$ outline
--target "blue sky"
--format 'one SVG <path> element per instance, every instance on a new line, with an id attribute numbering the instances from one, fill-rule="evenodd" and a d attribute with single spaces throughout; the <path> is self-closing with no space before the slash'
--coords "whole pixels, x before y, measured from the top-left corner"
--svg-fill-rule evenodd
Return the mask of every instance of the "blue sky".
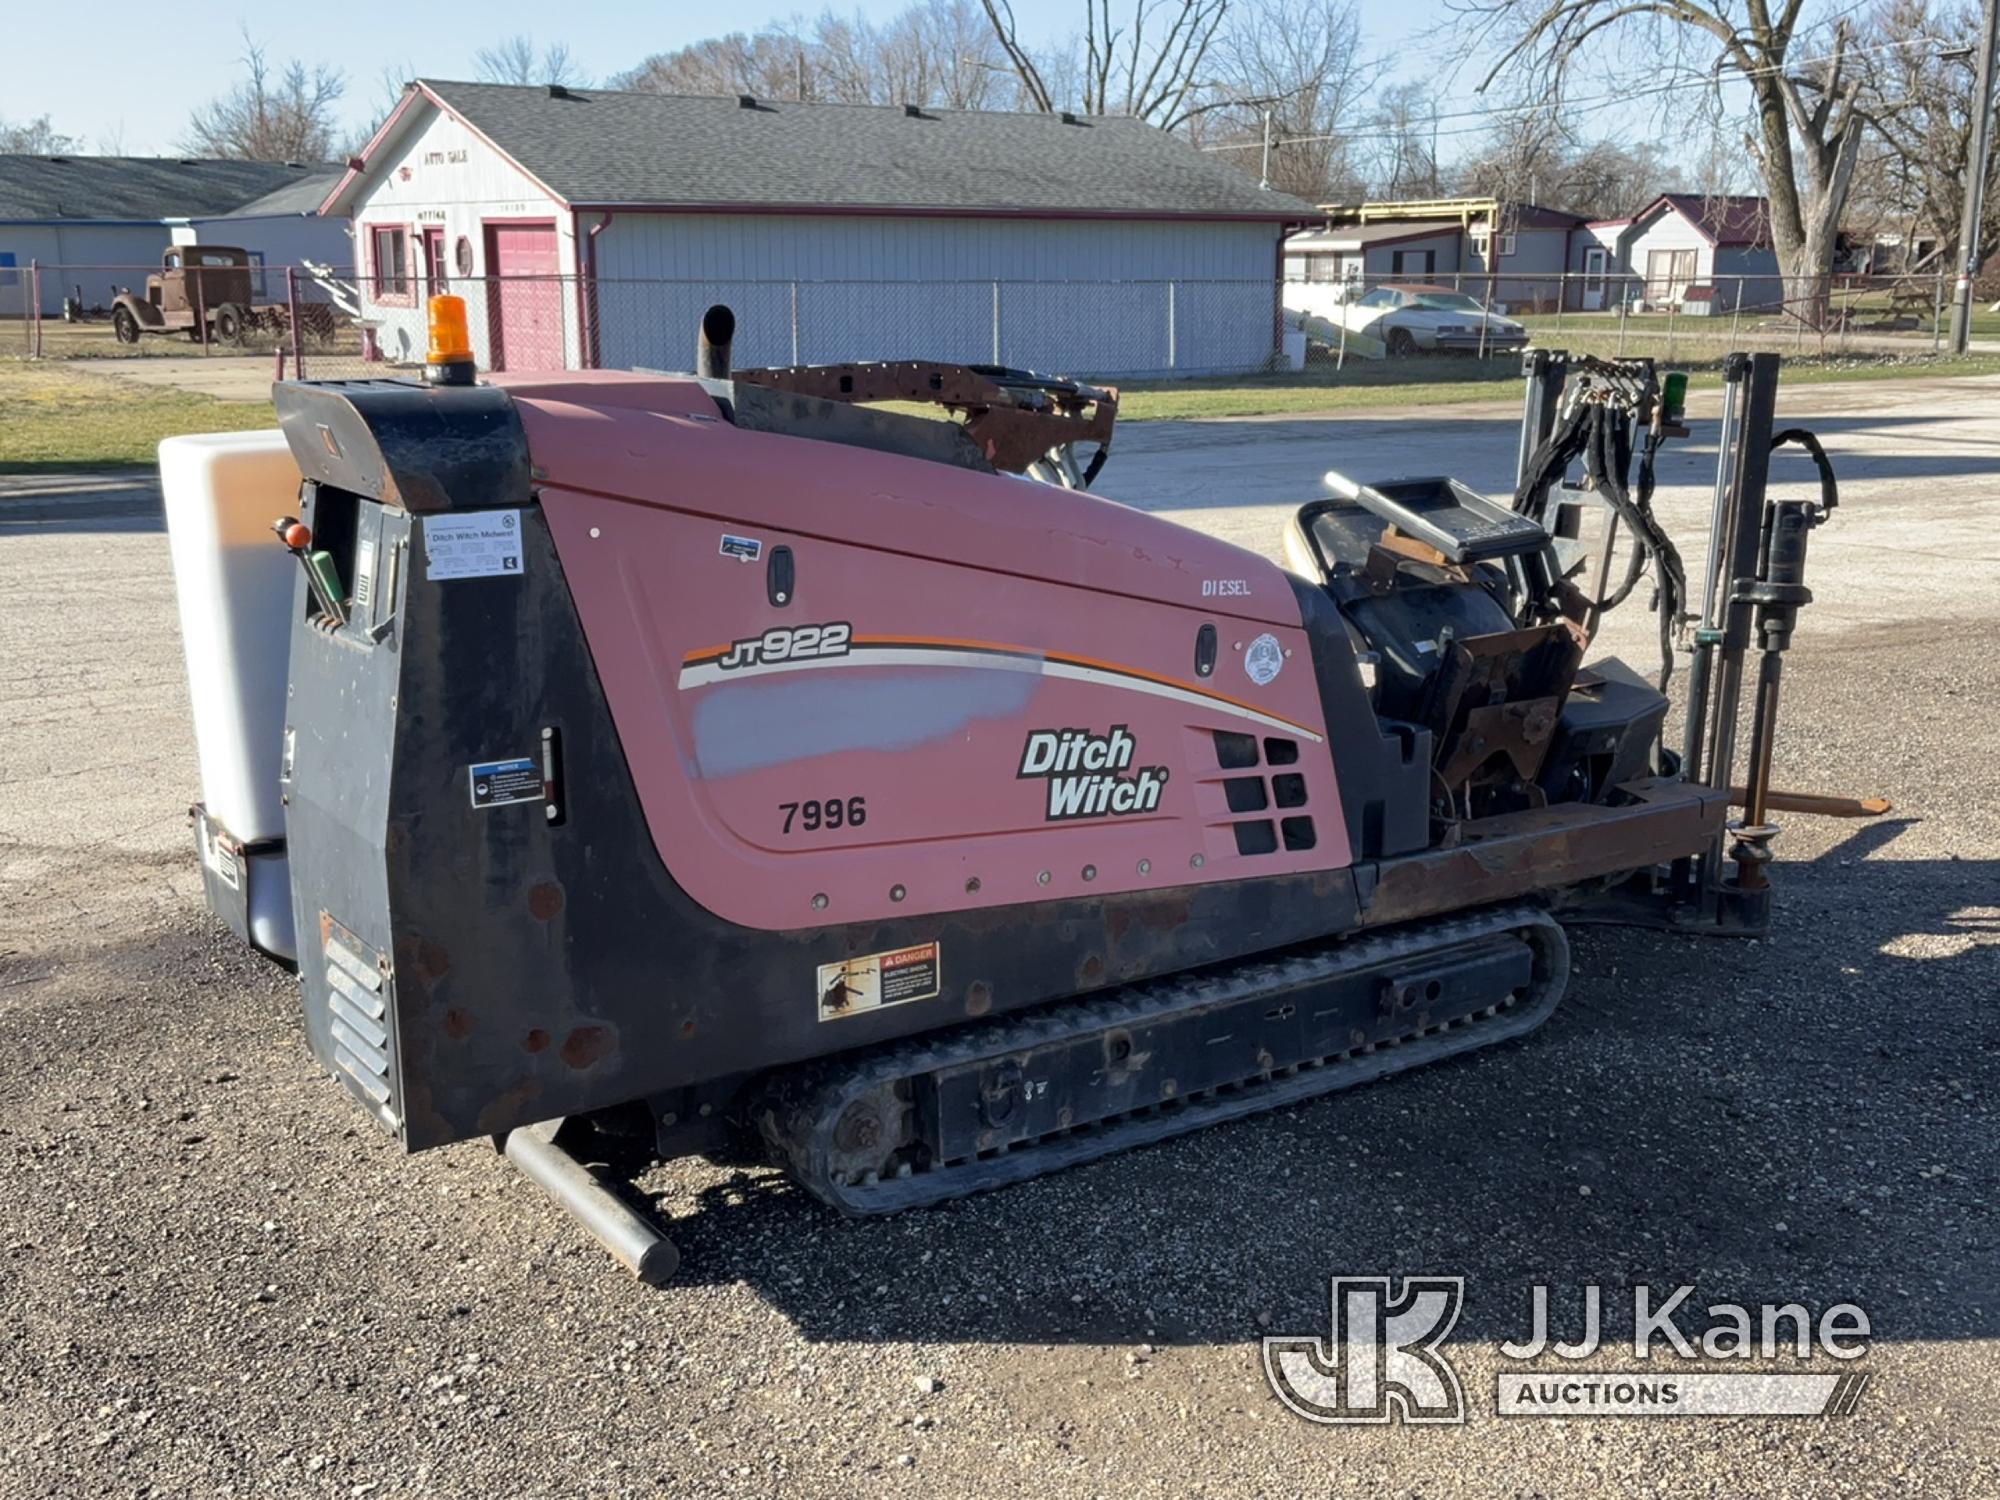
<path id="1" fill-rule="evenodd" d="M 16 60 L 39 59 L 38 66 L 11 66 L 0 90 L 0 118 L 17 123 L 47 113 L 58 130 L 82 139 L 88 147 L 137 154 L 171 153 L 191 110 L 232 85 L 241 48 L 237 27 L 246 23 L 273 63 L 296 57 L 337 67 L 347 75 L 346 116 L 358 126 L 376 113 L 385 68 L 441 77 L 472 77 L 476 50 L 516 33 L 567 43 L 584 71 L 596 77 L 617 72 L 652 54 L 722 31 L 756 29 L 774 20 L 827 7 L 797 0 L 732 0 L 728 5 L 570 0 L 556 7 L 543 0 L 482 0 L 477 5 L 356 1 L 330 6 L 273 3 L 242 11 L 214 5 L 164 11 L 158 0 L 95 0 L 79 11 L 43 4 L 13 8 L 5 25 L 9 52 Z M 1441 0 L 1360 0 L 1371 51 L 1402 45 L 1443 16 Z M 1083 0 L 1014 0 L 1025 39 L 1052 43 L 1080 29 Z M 846 0 L 831 8 L 881 18 L 903 9 L 903 0 Z"/>

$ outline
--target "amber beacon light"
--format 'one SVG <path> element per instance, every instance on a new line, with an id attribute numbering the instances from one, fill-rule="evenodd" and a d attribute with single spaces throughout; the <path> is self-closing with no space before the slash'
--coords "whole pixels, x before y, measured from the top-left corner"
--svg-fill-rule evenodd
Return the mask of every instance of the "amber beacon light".
<path id="1" fill-rule="evenodd" d="M 425 375 L 429 383 L 441 385 L 469 385 L 474 383 L 476 367 L 471 345 L 465 298 L 443 293 L 429 298 L 428 307 L 429 349 Z"/>

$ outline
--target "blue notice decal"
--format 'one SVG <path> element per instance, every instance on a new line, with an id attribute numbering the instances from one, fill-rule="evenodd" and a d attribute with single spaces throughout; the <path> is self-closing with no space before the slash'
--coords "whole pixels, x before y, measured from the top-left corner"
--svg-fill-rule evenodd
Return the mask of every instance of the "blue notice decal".
<path id="1" fill-rule="evenodd" d="M 469 768 L 469 787 L 472 806 L 482 809 L 522 802 L 539 802 L 544 800 L 544 785 L 540 765 L 530 757 L 471 764 Z"/>

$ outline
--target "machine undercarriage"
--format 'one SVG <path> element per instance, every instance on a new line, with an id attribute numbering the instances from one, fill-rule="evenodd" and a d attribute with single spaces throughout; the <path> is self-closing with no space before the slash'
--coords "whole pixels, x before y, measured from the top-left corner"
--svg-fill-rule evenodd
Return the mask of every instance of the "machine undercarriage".
<path id="1" fill-rule="evenodd" d="M 1526 1033 L 1553 1011 L 1568 976 L 1568 945 L 1559 925 L 1539 910 L 1503 908 L 1470 916 L 1436 920 L 1055 1005 L 1014 1018 L 893 1045 L 871 1055 L 796 1069 L 772 1079 L 750 1110 L 764 1138 L 803 1187 L 844 1214 L 869 1216 L 938 1203 L 1335 1090 Z"/>

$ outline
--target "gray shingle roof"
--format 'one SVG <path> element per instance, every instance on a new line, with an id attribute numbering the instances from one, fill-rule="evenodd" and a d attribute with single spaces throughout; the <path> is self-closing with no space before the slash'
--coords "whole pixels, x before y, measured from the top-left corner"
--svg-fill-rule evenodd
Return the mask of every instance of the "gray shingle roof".
<path id="1" fill-rule="evenodd" d="M 293 180 L 230 211 L 226 217 L 246 217 L 314 214 L 342 177 L 345 169 L 339 166 L 324 166 L 295 172 Z"/>
<path id="2" fill-rule="evenodd" d="M 1081 117 L 1072 125 L 1053 115 L 925 109 L 918 118 L 897 107 L 761 102 L 746 108 L 737 99 L 578 89 L 554 98 L 546 88 L 424 80 L 423 86 L 571 205 L 718 205 L 1225 217 L 1314 218 L 1317 212 L 1301 200 L 1259 188 L 1242 172 L 1164 132 L 1129 118 Z"/>
<path id="3" fill-rule="evenodd" d="M 37 220 L 142 220 L 224 214 L 264 195 L 286 188 L 316 173 L 324 180 L 325 167 L 235 160 L 179 160 L 168 158 L 0 155 L 0 221 Z"/>

